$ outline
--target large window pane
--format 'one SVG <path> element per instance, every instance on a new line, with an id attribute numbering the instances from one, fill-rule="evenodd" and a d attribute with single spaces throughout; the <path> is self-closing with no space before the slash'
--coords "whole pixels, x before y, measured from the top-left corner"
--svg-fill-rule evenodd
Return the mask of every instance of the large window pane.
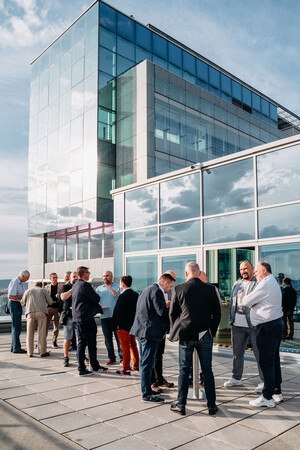
<path id="1" fill-rule="evenodd" d="M 100 5 L 100 25 L 114 32 L 116 32 L 116 11 L 105 4 L 101 2 Z"/>
<path id="2" fill-rule="evenodd" d="M 139 230 L 129 231 L 125 233 L 125 252 L 131 252 L 148 250 L 157 249 L 157 227 L 153 228 L 148 228 L 143 230 Z"/>
<path id="3" fill-rule="evenodd" d="M 52 262 L 54 262 L 54 243 L 55 245 L 54 237 L 50 236 L 48 236 L 47 239 L 47 257 L 46 259 L 47 263 Z"/>
<path id="4" fill-rule="evenodd" d="M 285 236 L 296 235 L 300 234 L 300 204 L 293 204 L 295 205 L 284 206 L 276 208 L 272 208 L 264 210 L 260 210 L 258 215 L 259 219 L 259 238 L 265 238 L 281 236 Z"/>
<path id="5" fill-rule="evenodd" d="M 162 259 L 162 271 L 163 273 L 167 271 L 167 270 L 171 270 L 175 272 L 176 274 L 176 284 L 183 283 L 185 280 L 185 266 L 188 262 L 192 261 L 196 261 L 196 254 L 189 254 L 185 255 L 180 255 L 176 256 L 164 257 Z"/>
<path id="6" fill-rule="evenodd" d="M 208 170 L 203 172 L 204 213 L 206 215 L 215 214 L 230 211 L 246 209 L 254 206 L 253 171 L 253 160 L 251 158 L 237 162 Z"/>
<path id="7" fill-rule="evenodd" d="M 114 229 L 115 231 L 119 231 L 123 229 L 124 225 L 124 198 L 123 194 L 120 194 L 113 197 L 114 205 Z"/>
<path id="8" fill-rule="evenodd" d="M 93 229 L 95 230 L 91 230 L 90 241 L 90 257 L 91 259 L 100 258 L 102 257 L 102 245 L 103 235 L 102 231 L 98 229 Z"/>
<path id="9" fill-rule="evenodd" d="M 244 213 L 212 218 L 204 220 L 204 243 L 209 244 L 221 242 L 241 241 L 254 239 L 255 235 L 254 228 L 254 212 Z"/>
<path id="10" fill-rule="evenodd" d="M 166 39 L 165 39 L 160 36 L 153 33 L 153 53 L 159 57 L 165 60 L 167 59 L 167 52 L 168 54 L 167 47 L 167 43 Z"/>
<path id="11" fill-rule="evenodd" d="M 166 248 L 183 247 L 196 245 L 200 245 L 200 220 L 195 221 L 185 222 L 171 225 L 161 226 L 160 229 L 160 248 Z"/>
<path id="12" fill-rule="evenodd" d="M 140 292 L 148 286 L 157 280 L 158 276 L 157 269 L 157 256 L 146 256 L 144 257 L 130 257 L 126 259 L 126 273 L 132 276 L 133 280 L 133 289 Z"/>
<path id="13" fill-rule="evenodd" d="M 68 235 L 66 241 L 66 260 L 68 261 L 72 260 L 76 260 L 76 234 L 72 234 L 74 235 Z"/>
<path id="14" fill-rule="evenodd" d="M 141 226 L 153 225 L 157 223 L 157 212 L 158 190 L 158 185 L 154 185 L 132 191 L 125 194 L 125 227 L 128 228 L 143 227 Z"/>
<path id="15" fill-rule="evenodd" d="M 152 48 L 152 34 L 150 30 L 143 26 L 137 23 L 136 24 L 136 44 L 141 47 L 142 47 L 151 52 Z"/>
<path id="16" fill-rule="evenodd" d="M 56 262 L 63 262 L 65 259 L 65 236 L 63 235 L 61 236 L 56 236 L 56 254 L 55 258 Z"/>
<path id="17" fill-rule="evenodd" d="M 79 233 L 78 238 L 78 259 L 88 259 L 88 250 L 89 236 L 87 232 L 85 233 Z"/>
<path id="18" fill-rule="evenodd" d="M 300 200 L 300 165 L 295 162 L 299 161 L 300 153 L 300 145 L 299 145 L 257 156 L 257 174 L 258 196 L 258 206 L 270 205 L 276 203 L 296 200 Z"/>
<path id="19" fill-rule="evenodd" d="M 134 42 L 135 34 L 135 25 L 134 21 L 122 14 L 118 12 L 117 15 L 117 33 L 132 42 Z"/>
<path id="20" fill-rule="evenodd" d="M 124 270 L 123 272 L 123 233 L 116 233 L 115 232 L 113 241 L 114 247 L 114 273 L 115 279 L 117 279 L 121 277 L 125 272 Z"/>
<path id="21" fill-rule="evenodd" d="M 187 176 L 174 179 L 160 184 L 160 223 L 182 220 L 200 216 L 200 188 L 199 173 L 195 173 Z"/>

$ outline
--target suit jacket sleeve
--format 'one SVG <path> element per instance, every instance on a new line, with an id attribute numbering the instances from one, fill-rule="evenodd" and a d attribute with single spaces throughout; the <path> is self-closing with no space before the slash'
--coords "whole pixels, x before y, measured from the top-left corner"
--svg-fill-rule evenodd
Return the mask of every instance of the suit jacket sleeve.
<path id="1" fill-rule="evenodd" d="M 170 318 L 171 327 L 173 326 L 177 318 L 180 317 L 181 312 L 181 308 L 178 297 L 176 287 L 172 298 L 171 301 L 169 314 Z"/>
<path id="2" fill-rule="evenodd" d="M 153 298 L 153 305 L 156 312 L 158 316 L 162 317 L 168 315 L 168 311 L 166 305 L 164 296 L 159 287 Z"/>

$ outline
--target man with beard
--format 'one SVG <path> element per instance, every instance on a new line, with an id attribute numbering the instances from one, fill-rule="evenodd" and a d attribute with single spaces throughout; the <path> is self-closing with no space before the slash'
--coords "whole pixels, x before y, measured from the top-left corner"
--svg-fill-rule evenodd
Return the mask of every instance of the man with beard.
<path id="1" fill-rule="evenodd" d="M 233 367 L 232 373 L 232 377 L 224 383 L 224 387 L 230 387 L 243 385 L 242 379 L 244 364 L 244 357 L 247 344 L 250 340 L 252 346 L 253 352 L 258 365 L 258 369 L 261 380 L 263 380 L 263 376 L 259 364 L 259 358 L 256 340 L 256 328 L 251 324 L 250 317 L 250 308 L 244 306 L 242 303 L 244 296 L 252 292 L 257 284 L 257 280 L 254 276 L 254 266 L 247 260 L 240 262 L 240 279 L 236 281 L 232 289 L 230 309 L 230 322 L 232 330 Z M 256 387 L 256 392 L 260 392 L 263 385 L 263 381 Z"/>

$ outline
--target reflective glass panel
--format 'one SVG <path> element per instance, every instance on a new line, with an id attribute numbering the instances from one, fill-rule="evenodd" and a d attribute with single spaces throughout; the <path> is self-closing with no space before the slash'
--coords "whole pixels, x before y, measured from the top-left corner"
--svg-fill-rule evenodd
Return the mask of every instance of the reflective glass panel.
<path id="1" fill-rule="evenodd" d="M 151 185 L 143 188 L 128 192 L 125 195 L 125 228 L 133 228 L 157 224 L 157 213 L 158 191 L 158 185 Z"/>
<path id="2" fill-rule="evenodd" d="M 48 237 L 47 240 L 47 263 L 52 262 L 54 262 L 54 247 L 55 243 L 54 241 L 54 237 Z"/>
<path id="3" fill-rule="evenodd" d="M 182 220 L 200 216 L 200 189 L 199 172 L 187 176 L 174 179 L 164 182 L 160 184 L 160 223 Z"/>
<path id="4" fill-rule="evenodd" d="M 208 65 L 202 61 L 197 59 L 196 61 L 197 77 L 201 79 L 200 80 L 207 82 L 208 82 L 209 78 L 208 73 Z"/>
<path id="5" fill-rule="evenodd" d="M 148 250 L 157 249 L 157 227 L 153 228 L 148 228 L 141 230 L 127 231 L 125 234 L 125 252 L 131 252 Z"/>
<path id="6" fill-rule="evenodd" d="M 117 33 L 132 42 L 134 42 L 135 32 L 135 25 L 134 21 L 122 14 L 118 12 L 117 15 Z"/>
<path id="7" fill-rule="evenodd" d="M 218 89 L 220 89 L 220 72 L 212 67 L 209 67 L 209 78 L 210 84 Z"/>
<path id="8" fill-rule="evenodd" d="M 65 236 L 61 236 L 63 237 L 56 237 L 56 254 L 55 258 L 56 262 L 63 262 L 65 259 Z"/>
<path id="9" fill-rule="evenodd" d="M 122 230 L 124 226 L 124 198 L 123 194 L 120 194 L 113 197 L 114 205 L 114 230 L 117 231 Z"/>
<path id="10" fill-rule="evenodd" d="M 196 75 L 196 58 L 192 55 L 189 53 L 184 51 L 183 54 L 183 69 L 193 75 Z"/>
<path id="11" fill-rule="evenodd" d="M 295 205 L 282 206 L 282 207 L 266 209 L 267 210 L 260 210 L 258 214 L 259 220 L 259 238 L 267 238 L 281 236 L 285 236 L 296 235 L 300 234 L 300 204 L 293 204 Z"/>
<path id="12" fill-rule="evenodd" d="M 254 206 L 253 165 L 253 159 L 251 158 L 203 171 L 203 182 L 204 204 L 204 215 L 214 214 L 250 208 Z"/>
<path id="13" fill-rule="evenodd" d="M 102 257 L 102 246 L 103 236 L 102 231 L 98 229 L 93 229 L 95 230 L 91 230 L 90 239 L 90 257 L 91 259 L 100 258 Z"/>
<path id="14" fill-rule="evenodd" d="M 221 90 L 226 93 L 230 95 L 231 95 L 231 79 L 227 76 L 221 73 Z"/>
<path id="15" fill-rule="evenodd" d="M 157 270 L 157 256 L 144 256 L 142 257 L 130 257 L 126 259 L 126 273 L 131 275 L 133 279 L 132 287 L 135 291 L 140 292 L 148 286 L 157 280 L 158 275 Z"/>
<path id="16" fill-rule="evenodd" d="M 257 174 L 258 196 L 258 206 L 270 205 L 276 203 L 288 201 L 299 200 L 300 198 L 300 165 L 295 162 L 300 160 L 300 145 L 299 145 L 257 156 Z"/>
<path id="17" fill-rule="evenodd" d="M 152 34 L 150 30 L 141 25 L 137 23 L 136 24 L 136 44 L 141 47 L 151 52 L 152 48 Z"/>
<path id="18" fill-rule="evenodd" d="M 242 101 L 242 88 L 240 84 L 233 80 L 232 81 L 232 95 L 234 98 L 239 100 Z"/>
<path id="19" fill-rule="evenodd" d="M 85 233 L 79 233 L 78 236 L 78 259 L 88 259 L 88 250 L 89 236 L 87 232 Z"/>
<path id="20" fill-rule="evenodd" d="M 68 261 L 72 260 L 76 260 L 76 234 L 72 234 L 74 235 L 68 235 L 66 241 L 66 260 Z"/>
<path id="21" fill-rule="evenodd" d="M 105 4 L 101 2 L 100 5 L 100 25 L 114 32 L 116 32 L 116 11 Z"/>
<path id="22" fill-rule="evenodd" d="M 188 255 L 183 255 L 163 257 L 162 260 L 162 273 L 167 272 L 165 271 L 171 270 L 175 272 L 176 274 L 176 283 L 174 284 L 179 284 L 184 282 L 185 280 L 185 266 L 188 262 L 192 261 L 196 261 L 196 254 L 186 254 Z"/>
<path id="23" fill-rule="evenodd" d="M 167 41 L 163 38 L 160 36 L 153 33 L 153 53 L 164 60 L 167 60 L 168 49 L 167 48 Z"/>
<path id="24" fill-rule="evenodd" d="M 116 233 L 115 232 L 113 241 L 114 247 L 114 275 L 116 279 L 120 278 L 125 272 L 124 270 L 123 272 L 123 233 Z"/>
<path id="25" fill-rule="evenodd" d="M 200 220 L 192 221 L 163 226 L 160 227 L 160 248 L 166 248 L 183 247 L 196 245 L 200 245 Z"/>
<path id="26" fill-rule="evenodd" d="M 104 237 L 104 258 L 113 257 L 114 255 L 114 244 L 113 240 L 112 227 L 107 227 L 105 228 Z"/>
<path id="27" fill-rule="evenodd" d="M 170 63 L 176 66 L 181 68 L 182 66 L 182 50 L 171 42 L 168 42 L 168 50 L 169 54 L 168 59 Z"/>
<path id="28" fill-rule="evenodd" d="M 254 239 L 255 235 L 254 226 L 254 212 L 244 213 L 212 218 L 204 220 L 204 243 L 209 244 L 221 242 L 241 241 Z"/>

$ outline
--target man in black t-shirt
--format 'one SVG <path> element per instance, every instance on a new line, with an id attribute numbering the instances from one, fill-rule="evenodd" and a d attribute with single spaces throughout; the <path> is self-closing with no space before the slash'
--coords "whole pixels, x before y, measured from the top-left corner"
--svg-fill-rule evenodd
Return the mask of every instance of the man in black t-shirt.
<path id="1" fill-rule="evenodd" d="M 57 340 L 59 331 L 59 321 L 60 317 L 59 312 L 59 300 L 58 295 L 61 289 L 61 284 L 58 284 L 58 275 L 54 272 L 50 274 L 50 279 L 51 283 L 46 286 L 47 291 L 52 299 L 53 301 L 52 305 L 48 306 L 47 327 L 47 335 L 49 330 L 49 329 L 52 318 L 53 318 L 53 327 L 52 348 L 58 348 Z"/>
<path id="2" fill-rule="evenodd" d="M 75 272 L 71 272 L 69 281 L 63 285 L 60 293 L 60 297 L 63 303 L 63 309 L 61 315 L 61 321 L 63 325 L 64 337 L 64 342 L 63 346 L 64 350 L 64 367 L 69 367 L 69 354 L 70 346 L 74 331 L 72 315 L 72 288 L 78 279 L 77 271 L 73 271 Z"/>

